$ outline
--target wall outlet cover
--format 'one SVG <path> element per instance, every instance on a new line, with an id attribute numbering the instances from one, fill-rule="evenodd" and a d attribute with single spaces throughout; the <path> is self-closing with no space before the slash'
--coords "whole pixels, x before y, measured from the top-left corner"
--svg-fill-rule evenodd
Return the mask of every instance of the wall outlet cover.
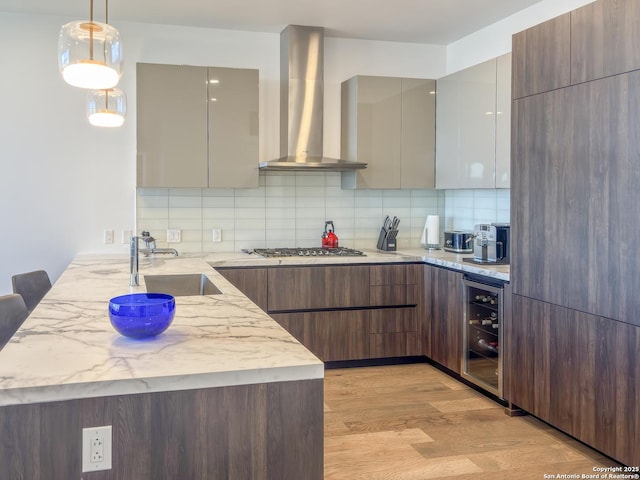
<path id="1" fill-rule="evenodd" d="M 222 240 L 222 230 L 218 228 L 214 228 L 216 229 L 213 229 L 212 237 L 212 241 L 215 242 L 221 242 Z"/>
<path id="2" fill-rule="evenodd" d="M 82 428 L 82 472 L 89 472 L 105 470 L 110 470 L 112 467 L 112 425 L 106 426 Z"/>

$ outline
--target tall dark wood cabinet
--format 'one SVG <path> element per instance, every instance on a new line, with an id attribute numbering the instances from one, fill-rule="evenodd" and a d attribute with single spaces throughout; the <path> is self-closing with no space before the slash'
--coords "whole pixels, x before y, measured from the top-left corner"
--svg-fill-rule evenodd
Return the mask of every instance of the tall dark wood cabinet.
<path id="1" fill-rule="evenodd" d="M 640 50 L 637 43 L 640 33 L 640 3 L 636 0 L 599 0 L 571 13 L 571 80 L 573 84 L 605 77 L 635 70 L 640 68 Z"/>
<path id="2" fill-rule="evenodd" d="M 512 71 L 513 75 L 512 90 L 513 97 L 517 98 L 567 86 L 570 82 L 570 30 L 571 26 L 569 14 L 565 14 L 522 32 L 513 37 L 512 55 Z"/>
<path id="3" fill-rule="evenodd" d="M 599 0 L 580 9 L 514 36 L 513 67 L 511 231 L 512 239 L 511 277 L 513 310 L 510 332 L 512 360 L 509 365 L 510 401 L 626 465 L 640 465 L 639 436 L 640 410 L 635 399 L 640 393 L 638 354 L 640 334 L 640 275 L 634 253 L 640 243 L 640 229 L 633 219 L 633 206 L 640 204 L 640 74 L 637 47 L 640 42 L 640 8 L 635 0 Z M 557 78 L 565 78 L 569 66 L 572 80 L 565 85 L 549 84 L 545 89 L 533 88 L 526 72 L 532 72 L 550 39 L 558 33 L 557 24 L 570 21 L 570 53 L 558 68 Z M 530 38 L 537 39 L 538 54 L 516 46 L 531 45 Z"/>

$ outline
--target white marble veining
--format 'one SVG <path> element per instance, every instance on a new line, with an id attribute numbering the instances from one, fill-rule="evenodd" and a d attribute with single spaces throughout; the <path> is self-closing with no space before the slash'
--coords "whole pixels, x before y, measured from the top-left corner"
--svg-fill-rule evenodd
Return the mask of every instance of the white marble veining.
<path id="1" fill-rule="evenodd" d="M 149 258 L 140 260 L 141 287 L 129 287 L 128 257 L 79 256 L 71 264 L 12 339 L 0 352 L 0 406 L 92 397 L 319 378 L 324 376 L 323 363 L 200 258 Z M 222 295 L 176 297 L 176 313 L 172 325 L 160 336 L 145 340 L 134 340 L 121 336 L 112 328 L 108 316 L 108 300 L 115 296 L 137 291 L 144 292 L 144 274 L 204 273 L 222 291 Z"/>
<path id="2" fill-rule="evenodd" d="M 45 402 L 70 399 L 306 379 L 323 377 L 323 364 L 312 354 L 211 267 L 421 262 L 509 281 L 509 265 L 488 266 L 466 263 L 462 259 L 469 256 L 434 250 L 415 249 L 398 252 L 365 251 L 365 257 L 302 257 L 266 258 L 253 254 L 222 253 L 164 258 L 140 258 L 141 287 L 129 287 L 129 258 L 82 255 L 75 259 L 12 339 L 0 352 L 0 405 Z M 222 295 L 176 297 L 176 316 L 170 328 L 159 336 L 148 340 L 134 340 L 118 335 L 108 320 L 108 300 L 115 296 L 137 291 L 144 292 L 144 274 L 179 274 L 204 273 L 222 291 Z"/>

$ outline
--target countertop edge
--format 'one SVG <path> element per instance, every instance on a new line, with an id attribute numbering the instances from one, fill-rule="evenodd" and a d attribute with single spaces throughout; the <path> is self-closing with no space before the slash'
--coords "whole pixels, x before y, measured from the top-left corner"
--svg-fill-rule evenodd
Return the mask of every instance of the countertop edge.
<path id="1" fill-rule="evenodd" d="M 144 394 L 225 387 L 247 385 L 324 379 L 324 366 L 321 362 L 317 364 L 267 368 L 241 371 L 219 372 L 163 377 L 80 383 L 74 385 L 29 387 L 8 390 L 0 399 L 0 407 L 14 405 L 30 404 L 85 399 L 112 396 Z"/>

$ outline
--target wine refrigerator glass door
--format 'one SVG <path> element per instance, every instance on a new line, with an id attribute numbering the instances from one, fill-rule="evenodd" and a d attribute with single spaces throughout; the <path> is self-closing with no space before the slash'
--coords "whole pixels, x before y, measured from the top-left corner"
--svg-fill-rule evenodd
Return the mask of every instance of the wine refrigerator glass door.
<path id="1" fill-rule="evenodd" d="M 502 345 L 503 311 L 502 287 L 475 282 L 465 279 L 464 287 L 463 369 L 462 376 L 468 380 L 502 399 L 502 373 L 503 369 L 501 349 Z"/>

